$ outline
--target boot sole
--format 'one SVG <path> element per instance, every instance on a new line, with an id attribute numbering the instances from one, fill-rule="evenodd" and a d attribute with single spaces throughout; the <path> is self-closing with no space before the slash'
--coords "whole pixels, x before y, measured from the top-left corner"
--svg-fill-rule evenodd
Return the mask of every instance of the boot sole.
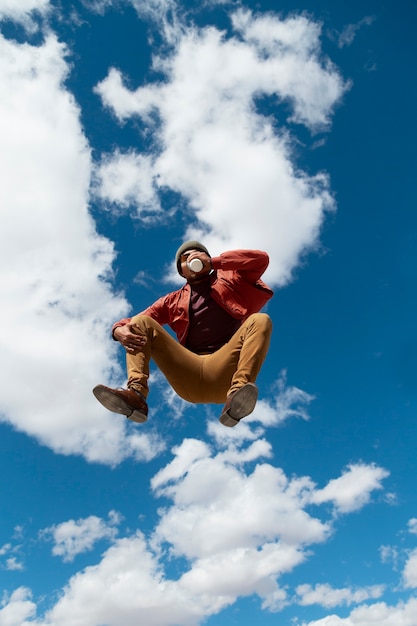
<path id="1" fill-rule="evenodd" d="M 255 384 L 251 383 L 248 383 L 242 387 L 233 395 L 229 409 L 220 416 L 219 420 L 225 427 L 233 427 L 237 425 L 241 419 L 252 413 L 256 405 L 258 394 L 258 390 Z"/>
<path id="2" fill-rule="evenodd" d="M 133 409 L 119 396 L 101 385 L 97 385 L 93 390 L 93 393 L 97 400 L 108 410 L 115 413 L 125 415 L 128 419 L 137 423 L 142 423 L 147 421 L 147 416 L 138 410 Z"/>

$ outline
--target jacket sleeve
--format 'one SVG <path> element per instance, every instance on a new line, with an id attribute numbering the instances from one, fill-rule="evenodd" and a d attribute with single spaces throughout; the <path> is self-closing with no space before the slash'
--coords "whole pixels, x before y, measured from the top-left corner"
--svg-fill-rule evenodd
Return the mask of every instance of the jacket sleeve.
<path id="1" fill-rule="evenodd" d="M 155 319 L 158 323 L 162 325 L 168 323 L 169 320 L 168 315 L 168 311 L 166 305 L 166 297 L 162 297 L 154 303 L 143 311 L 138 314 L 141 315 L 147 315 Z M 129 318 L 123 318 L 117 322 L 112 326 L 112 333 L 113 339 L 115 329 L 130 323 L 132 318 L 128 317 Z"/>
<path id="2" fill-rule="evenodd" d="M 212 266 L 214 270 L 233 270 L 245 275 L 246 280 L 251 283 L 255 283 L 260 278 L 267 268 L 269 264 L 269 257 L 266 252 L 258 250 L 236 250 L 223 253 L 219 256 L 211 259 Z"/>
<path id="3" fill-rule="evenodd" d="M 121 327 L 125 325 L 130 323 L 131 319 L 132 318 L 123 318 L 117 322 L 113 324 L 111 331 L 112 336 L 115 341 L 116 341 L 115 337 L 114 336 L 114 332 L 116 328 Z"/>

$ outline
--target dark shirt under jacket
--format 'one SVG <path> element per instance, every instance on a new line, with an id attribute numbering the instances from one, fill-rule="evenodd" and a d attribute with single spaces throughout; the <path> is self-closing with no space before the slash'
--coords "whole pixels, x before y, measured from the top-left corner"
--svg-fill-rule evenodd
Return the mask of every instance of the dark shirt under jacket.
<path id="1" fill-rule="evenodd" d="M 190 351 L 201 354 L 214 352 L 228 342 L 241 324 L 241 320 L 235 319 L 212 298 L 211 293 L 211 283 L 209 279 L 203 282 L 192 285 L 189 311 L 190 319 L 190 325 L 185 345 Z"/>

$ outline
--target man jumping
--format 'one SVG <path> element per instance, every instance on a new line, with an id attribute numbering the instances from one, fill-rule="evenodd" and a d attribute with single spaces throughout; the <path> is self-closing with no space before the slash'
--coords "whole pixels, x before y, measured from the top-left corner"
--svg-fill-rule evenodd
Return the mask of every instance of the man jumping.
<path id="1" fill-rule="evenodd" d="M 274 293 L 261 279 L 269 263 L 268 254 L 258 250 L 233 250 L 212 258 L 204 245 L 197 241 L 188 241 L 181 245 L 176 254 L 177 270 L 187 280 L 183 287 L 162 297 L 138 315 L 118 321 L 112 328 L 113 337 L 125 347 L 128 379 L 127 389 L 114 389 L 98 384 L 93 390 L 95 397 L 109 410 L 123 415 L 136 422 L 145 422 L 148 414 L 148 392 L 149 365 L 151 357 L 177 394 L 186 401 L 193 403 L 225 403 L 219 419 L 224 426 L 232 427 L 255 409 L 258 392 L 255 382 L 268 350 L 272 326 L 269 315 L 259 312 Z M 167 324 L 177 335 L 177 342 L 163 327 Z"/>

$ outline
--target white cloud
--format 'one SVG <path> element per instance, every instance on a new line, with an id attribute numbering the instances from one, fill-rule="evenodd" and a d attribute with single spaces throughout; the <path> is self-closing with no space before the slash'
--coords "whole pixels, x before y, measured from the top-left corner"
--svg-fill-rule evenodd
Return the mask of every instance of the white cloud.
<path id="1" fill-rule="evenodd" d="M 9 555 L 18 553 L 20 557 L 21 545 L 12 546 L 11 542 L 3 545 L 0 549 L 0 557 L 8 555 L 6 556 L 9 557 L 5 559 L 3 567 L 9 571 L 21 571 L 25 568 L 22 560 L 15 556 L 9 556 Z"/>
<path id="2" fill-rule="evenodd" d="M 36 605 L 32 601 L 32 595 L 30 590 L 21 586 L 10 595 L 4 594 L 1 604 L 0 613 L 0 626 L 29 626 L 29 622 L 27 620 L 33 617 L 36 613 Z"/>
<path id="3" fill-rule="evenodd" d="M 0 556 L 2 556 L 8 553 L 11 549 L 11 547 L 12 547 L 10 543 L 6 543 L 8 544 L 4 544 L 0 549 Z"/>
<path id="4" fill-rule="evenodd" d="M 82 4 L 88 9 L 92 11 L 97 13 L 102 14 L 106 11 L 106 9 L 111 7 L 113 0 L 81 0 Z"/>
<path id="5" fill-rule="evenodd" d="M 305 606 L 314 604 L 318 604 L 327 608 L 343 605 L 359 604 L 367 600 L 381 597 L 385 589 L 384 585 L 374 585 L 369 587 L 357 588 L 342 588 L 336 589 L 327 584 L 318 584 L 313 587 L 307 584 L 297 586 L 296 592 L 299 597 L 297 600 L 301 605 Z"/>
<path id="6" fill-rule="evenodd" d="M 233 15 L 233 24 L 246 42 L 253 45 L 259 59 L 264 59 L 261 85 L 266 94 L 275 93 L 281 98 L 290 100 L 293 107 L 292 120 L 312 128 L 328 126 L 333 108 L 347 87 L 343 82 L 336 68 L 328 59 L 326 63 L 320 63 L 320 47 L 321 25 L 306 17 L 298 15 L 280 21 L 274 14 L 254 18 L 251 12 L 240 10 Z"/>
<path id="7" fill-rule="evenodd" d="M 131 4 L 138 16 L 154 26 L 164 38 L 166 42 L 175 43 L 181 30 L 181 22 L 178 13 L 182 13 L 187 10 L 176 0 L 143 0 L 122 0 L 127 4 Z M 106 10 L 114 7 L 114 0 L 81 0 L 82 4 L 88 9 L 99 14 L 104 14 Z M 210 4 L 222 3 L 222 0 L 209 0 Z"/>
<path id="8" fill-rule="evenodd" d="M 196 461 L 210 457 L 210 450 L 207 444 L 202 441 L 193 439 L 185 439 L 179 447 L 174 447 L 172 450 L 176 457 L 164 468 L 157 473 L 152 480 L 152 485 L 153 489 L 157 489 L 161 486 L 172 481 L 182 478 L 192 468 Z"/>
<path id="9" fill-rule="evenodd" d="M 215 613 L 236 601 L 238 597 L 249 596 L 255 593 L 263 599 L 263 607 L 274 610 L 286 604 L 286 592 L 279 588 L 275 580 L 278 576 L 290 571 L 304 560 L 303 553 L 294 546 L 276 542 L 266 543 L 258 548 L 243 547 L 225 551 L 213 556 L 204 557 L 197 560 L 191 570 L 181 577 L 180 584 L 185 586 L 194 594 L 211 600 L 211 613 Z"/>
<path id="10" fill-rule="evenodd" d="M 248 422 L 259 421 L 262 425 L 267 427 L 280 425 L 285 421 L 292 418 L 300 418 L 308 421 L 309 417 L 306 407 L 314 400 L 314 396 L 294 386 L 287 385 L 287 372 L 284 370 L 280 375 L 271 393 L 272 399 L 261 400 L 257 406 L 255 412 L 247 418 Z"/>
<path id="11" fill-rule="evenodd" d="M 284 369 L 272 387 L 267 398 L 258 399 L 254 412 L 241 422 L 238 429 L 225 429 L 211 414 L 207 426 L 207 430 L 210 436 L 216 440 L 216 444 L 220 447 L 231 445 L 232 442 L 241 444 L 246 441 L 259 440 L 265 433 L 266 428 L 282 425 L 286 420 L 297 418 L 308 420 L 309 416 L 306 408 L 315 397 L 296 387 L 287 384 L 287 373 Z"/>
<path id="12" fill-rule="evenodd" d="M 41 11 L 45 9 L 49 4 L 49 0 L 19 0 L 18 3 L 13 0 L 0 0 L 0 16 L 6 16 L 14 20 L 15 20 L 20 16 L 36 10 Z"/>
<path id="13" fill-rule="evenodd" d="M 346 46 L 350 46 L 353 42 L 355 38 L 357 33 L 364 25 L 368 26 L 372 24 L 375 20 L 375 16 L 367 16 L 356 23 L 346 25 L 340 33 L 335 32 L 335 36 L 337 40 L 338 47 L 342 48 Z"/>
<path id="14" fill-rule="evenodd" d="M 211 612 L 204 599 L 193 595 L 188 589 L 174 582 L 164 579 L 159 563 L 148 549 L 142 535 L 138 532 L 137 536 L 118 540 L 104 555 L 102 561 L 96 566 L 89 567 L 71 578 L 65 593 L 46 617 L 42 625 L 49 626 L 70 626 L 78 622 L 86 626 L 104 623 L 108 626 L 136 626 L 140 623 L 149 626 L 173 626 L 177 624 L 188 626 L 197 625 L 205 611 Z"/>
<path id="15" fill-rule="evenodd" d="M 26 28 L 27 31 L 35 31 L 37 28 L 34 18 L 35 14 L 42 15 L 46 15 L 50 8 L 50 4 L 49 0 L 19 0 L 18 2 L 15 0 L 0 0 L 0 19 L 10 19 L 19 23 Z"/>
<path id="16" fill-rule="evenodd" d="M 308 515 L 302 508 L 306 495 L 313 486 L 306 477 L 289 481 L 280 469 L 264 464 L 257 465 L 252 474 L 247 475 L 240 469 L 236 449 L 232 448 L 231 464 L 227 454 L 221 453 L 213 457 L 198 458 L 180 482 L 162 484 L 161 474 L 156 475 L 157 494 L 168 496 L 173 499 L 174 504 L 164 515 L 156 530 L 155 537 L 157 541 L 171 543 L 176 554 L 191 558 L 209 558 L 224 551 L 232 551 L 241 547 L 251 549 L 260 543 L 268 543 L 279 537 L 285 544 L 294 545 L 324 541 L 330 529 L 328 525 Z M 260 457 L 270 452 L 268 448 L 260 447 L 257 452 Z M 174 451 L 181 456 L 184 443 Z M 253 453 L 247 461 L 256 460 Z M 193 528 L 192 537 L 188 531 Z"/>
<path id="17" fill-rule="evenodd" d="M 397 547 L 388 545 L 382 545 L 379 550 L 380 554 L 381 562 L 386 564 L 387 563 L 392 563 L 393 568 L 395 571 L 398 569 L 399 557 L 399 552 Z"/>
<path id="18" fill-rule="evenodd" d="M 322 508 L 323 519 L 308 512 L 318 490 L 309 477 L 287 477 L 282 470 L 266 462 L 272 455 L 271 445 L 265 440 L 231 443 L 218 453 L 201 440 L 187 439 L 173 449 L 173 459 L 152 478 L 151 487 L 155 496 L 163 499 L 156 528 L 147 539 L 140 531 L 133 536 L 115 539 L 113 531 L 119 522 L 116 514 L 106 522 L 92 516 L 83 520 L 65 522 L 47 530 L 54 538 L 57 551 L 68 560 L 78 553 L 90 548 L 97 539 L 106 538 L 114 542 L 97 564 L 75 574 L 69 581 L 56 604 L 44 618 L 35 623 L 39 626 L 71 626 L 79 622 L 86 626 L 104 623 L 108 626 L 136 626 L 139 622 L 151 626 L 194 626 L 245 596 L 258 595 L 264 609 L 276 611 L 291 602 L 284 577 L 311 556 L 312 546 L 325 542 L 335 531 L 334 518 Z M 299 601 L 305 604 L 320 602 L 327 607 L 337 602 L 348 604 L 378 597 L 380 590 L 377 586 L 347 591 L 305 586 L 297 589 Z M 368 496 L 369 484 L 361 482 L 361 488 Z M 177 577 L 168 575 L 168 569 L 180 572 Z"/>
<path id="19" fill-rule="evenodd" d="M 411 518 L 408 522 L 408 526 L 409 532 L 413 534 L 417 534 L 417 518 Z"/>
<path id="20" fill-rule="evenodd" d="M 346 470 L 339 478 L 331 480 L 326 487 L 316 492 L 312 498 L 312 502 L 319 504 L 332 501 L 337 511 L 344 513 L 355 511 L 363 507 L 370 499 L 372 491 L 376 489 L 382 489 L 381 481 L 389 475 L 389 472 L 382 468 L 375 465 L 360 464 L 350 464 Z"/>
<path id="21" fill-rule="evenodd" d="M 132 205 L 137 205 L 139 217 L 144 221 L 149 213 L 153 220 L 162 210 L 160 205 L 159 198 L 154 188 L 152 158 L 132 153 L 122 154 L 117 151 L 109 158 L 104 157 L 100 165 L 97 169 L 97 195 L 105 201 L 112 203 L 114 212 L 120 211 Z"/>
<path id="22" fill-rule="evenodd" d="M 108 522 L 93 515 L 84 519 L 74 520 L 69 520 L 46 529 L 42 533 L 43 536 L 52 536 L 54 543 L 52 553 L 56 556 L 61 556 L 64 562 L 69 562 L 73 561 L 76 555 L 93 549 L 96 542 L 104 539 L 113 540 L 117 534 L 117 526 L 120 521 L 120 516 L 114 512 L 110 512 Z"/>
<path id="23" fill-rule="evenodd" d="M 212 253 L 218 253 L 227 247 L 257 247 L 270 251 L 271 263 L 267 276 L 272 283 L 282 284 L 288 281 L 302 254 L 317 244 L 320 228 L 326 211 L 334 208 L 327 177 L 323 172 L 310 177 L 295 166 L 290 136 L 282 130 L 286 119 L 279 120 L 281 130 L 275 130 L 274 123 L 257 109 L 257 100 L 264 95 L 291 105 L 290 119 L 314 129 L 328 126 L 334 106 L 347 88 L 335 67 L 321 59 L 319 25 L 301 16 L 282 20 L 274 16 L 257 17 L 248 12 L 236 12 L 232 19 L 239 36 L 227 38 L 213 27 L 204 29 L 182 29 L 177 47 L 169 57 L 154 60 L 155 66 L 166 75 L 166 83 L 150 84 L 131 91 L 124 85 L 121 73 L 113 68 L 95 90 L 121 121 L 139 115 L 155 137 L 155 145 L 151 154 L 154 190 L 163 185 L 183 195 L 203 228 L 190 225 L 186 237 L 203 237 Z M 119 195 L 120 203 L 132 200 L 131 189 L 125 189 L 126 199 Z M 121 166 L 120 156 L 116 151 L 112 173 Z M 101 194 L 111 198 L 104 175 Z M 149 159 L 143 177 L 149 182 Z M 137 156 L 137 172 L 143 167 Z M 122 180 L 129 175 L 119 172 Z"/>
<path id="24" fill-rule="evenodd" d="M 16 557 L 11 557 L 6 560 L 6 569 L 9 571 L 21 571 L 25 568 L 23 564 L 20 560 L 19 562 Z"/>
<path id="25" fill-rule="evenodd" d="M 181 17 L 178 15 L 186 10 L 178 0 L 148 0 L 144 3 L 143 0 L 128 0 L 135 9 L 140 17 L 155 24 L 157 28 L 164 38 L 167 43 L 174 44 L 177 40 L 182 30 Z"/>
<path id="26" fill-rule="evenodd" d="M 113 243 L 97 234 L 88 210 L 91 157 L 79 120 L 79 111 L 73 98 L 62 84 L 67 74 L 66 49 L 54 36 L 48 36 L 42 46 L 36 47 L 0 38 L 0 79 L 4 90 L 0 105 L 0 131 L 2 139 L 0 205 L 2 224 L 0 235 L 0 259 L 3 302 L 1 312 L 2 327 L 9 329 L 0 338 L 0 358 L 4 365 L 0 411 L 1 419 L 9 421 L 14 427 L 31 435 L 57 452 L 83 454 L 88 460 L 115 463 L 128 456 L 148 459 L 155 455 L 159 445 L 150 435 L 127 430 L 127 420 L 115 418 L 98 404 L 91 393 L 92 387 L 99 382 L 121 382 L 124 376 L 116 362 L 116 345 L 109 336 L 110 324 L 129 308 L 123 297 L 113 294 L 109 280 L 114 256 Z"/>
<path id="27" fill-rule="evenodd" d="M 417 588 L 417 549 L 413 549 L 408 556 L 404 569 L 403 574 L 404 586 L 407 588 Z"/>
<path id="28" fill-rule="evenodd" d="M 383 602 L 362 606 L 354 609 L 347 618 L 342 618 L 336 615 L 330 615 L 321 619 L 298 624 L 295 626 L 370 626 L 375 624 L 375 626 L 415 626 L 416 622 L 417 608 L 417 598 L 412 598 L 405 602 L 400 602 L 395 606 L 390 606 Z"/>
<path id="29" fill-rule="evenodd" d="M 402 586 L 406 589 L 417 589 L 417 548 L 409 549 L 402 547 L 387 545 L 382 545 L 379 550 L 381 561 L 387 564 L 391 563 L 394 571 L 398 571 L 403 566 L 402 577 Z M 407 524 L 409 533 L 413 535 L 417 534 L 417 518 L 410 518 Z"/>

